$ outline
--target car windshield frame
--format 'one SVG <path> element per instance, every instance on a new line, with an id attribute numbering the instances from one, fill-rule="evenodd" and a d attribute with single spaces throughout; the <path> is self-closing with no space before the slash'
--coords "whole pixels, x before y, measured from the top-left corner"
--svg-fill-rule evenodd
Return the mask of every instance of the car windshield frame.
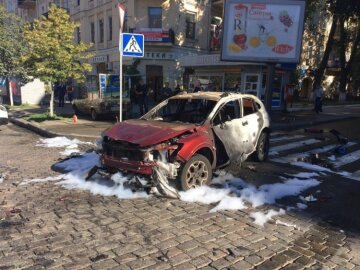
<path id="1" fill-rule="evenodd" d="M 216 106 L 218 101 L 202 97 L 174 97 L 164 101 L 152 109 L 147 113 L 139 119 L 146 120 L 159 121 L 164 122 L 171 123 L 188 124 L 201 125 L 205 123 Z"/>

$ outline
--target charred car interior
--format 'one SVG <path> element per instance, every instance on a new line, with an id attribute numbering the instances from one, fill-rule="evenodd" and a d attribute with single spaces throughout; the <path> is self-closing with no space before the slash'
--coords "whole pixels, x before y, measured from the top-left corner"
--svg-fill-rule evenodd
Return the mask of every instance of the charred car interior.
<path id="1" fill-rule="evenodd" d="M 212 171 L 231 162 L 242 162 L 252 155 L 259 161 L 266 160 L 269 149 L 269 141 L 270 125 L 268 115 L 261 101 L 254 96 L 238 94 L 214 92 L 200 92 L 196 93 L 178 95 L 165 100 L 139 119 L 133 119 L 118 123 L 103 134 L 101 161 L 104 170 L 112 173 L 120 171 L 149 176 L 152 180 L 152 184 L 162 190 L 172 190 L 176 189 L 185 190 L 210 183 L 212 178 Z"/>

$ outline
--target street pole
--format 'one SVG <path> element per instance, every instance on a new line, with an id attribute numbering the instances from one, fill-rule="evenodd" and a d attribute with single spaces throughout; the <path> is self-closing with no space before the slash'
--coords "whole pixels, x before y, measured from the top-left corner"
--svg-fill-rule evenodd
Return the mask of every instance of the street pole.
<path id="1" fill-rule="evenodd" d="M 120 112 L 119 113 L 119 122 L 122 122 L 122 72 L 123 74 L 122 65 L 122 53 L 123 55 L 122 48 L 122 31 L 120 27 L 119 35 L 120 53 L 120 59 L 119 76 L 119 88 L 120 93 L 119 108 Z"/>
<path id="2" fill-rule="evenodd" d="M 274 79 L 275 69 L 275 63 L 267 63 L 267 69 L 266 82 L 265 101 L 265 106 L 266 108 L 269 113 L 271 112 L 272 102 L 272 87 Z"/>

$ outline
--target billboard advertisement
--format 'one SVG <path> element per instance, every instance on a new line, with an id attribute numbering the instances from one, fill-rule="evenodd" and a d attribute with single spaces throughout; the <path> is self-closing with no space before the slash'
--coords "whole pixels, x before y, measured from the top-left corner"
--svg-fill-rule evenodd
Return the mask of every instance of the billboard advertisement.
<path id="1" fill-rule="evenodd" d="M 222 41 L 221 60 L 226 61 L 268 62 L 279 63 L 298 63 L 300 58 L 304 19 L 305 1 L 293 0 L 227 0 L 225 4 L 225 9 L 223 35 Z"/>

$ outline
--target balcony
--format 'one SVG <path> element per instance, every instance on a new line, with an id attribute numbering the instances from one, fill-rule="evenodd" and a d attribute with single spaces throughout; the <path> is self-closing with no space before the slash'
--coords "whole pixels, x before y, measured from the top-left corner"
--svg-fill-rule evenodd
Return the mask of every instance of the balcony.
<path id="1" fill-rule="evenodd" d="M 18 7 L 22 9 L 34 9 L 36 6 L 36 0 L 18 0 Z"/>

